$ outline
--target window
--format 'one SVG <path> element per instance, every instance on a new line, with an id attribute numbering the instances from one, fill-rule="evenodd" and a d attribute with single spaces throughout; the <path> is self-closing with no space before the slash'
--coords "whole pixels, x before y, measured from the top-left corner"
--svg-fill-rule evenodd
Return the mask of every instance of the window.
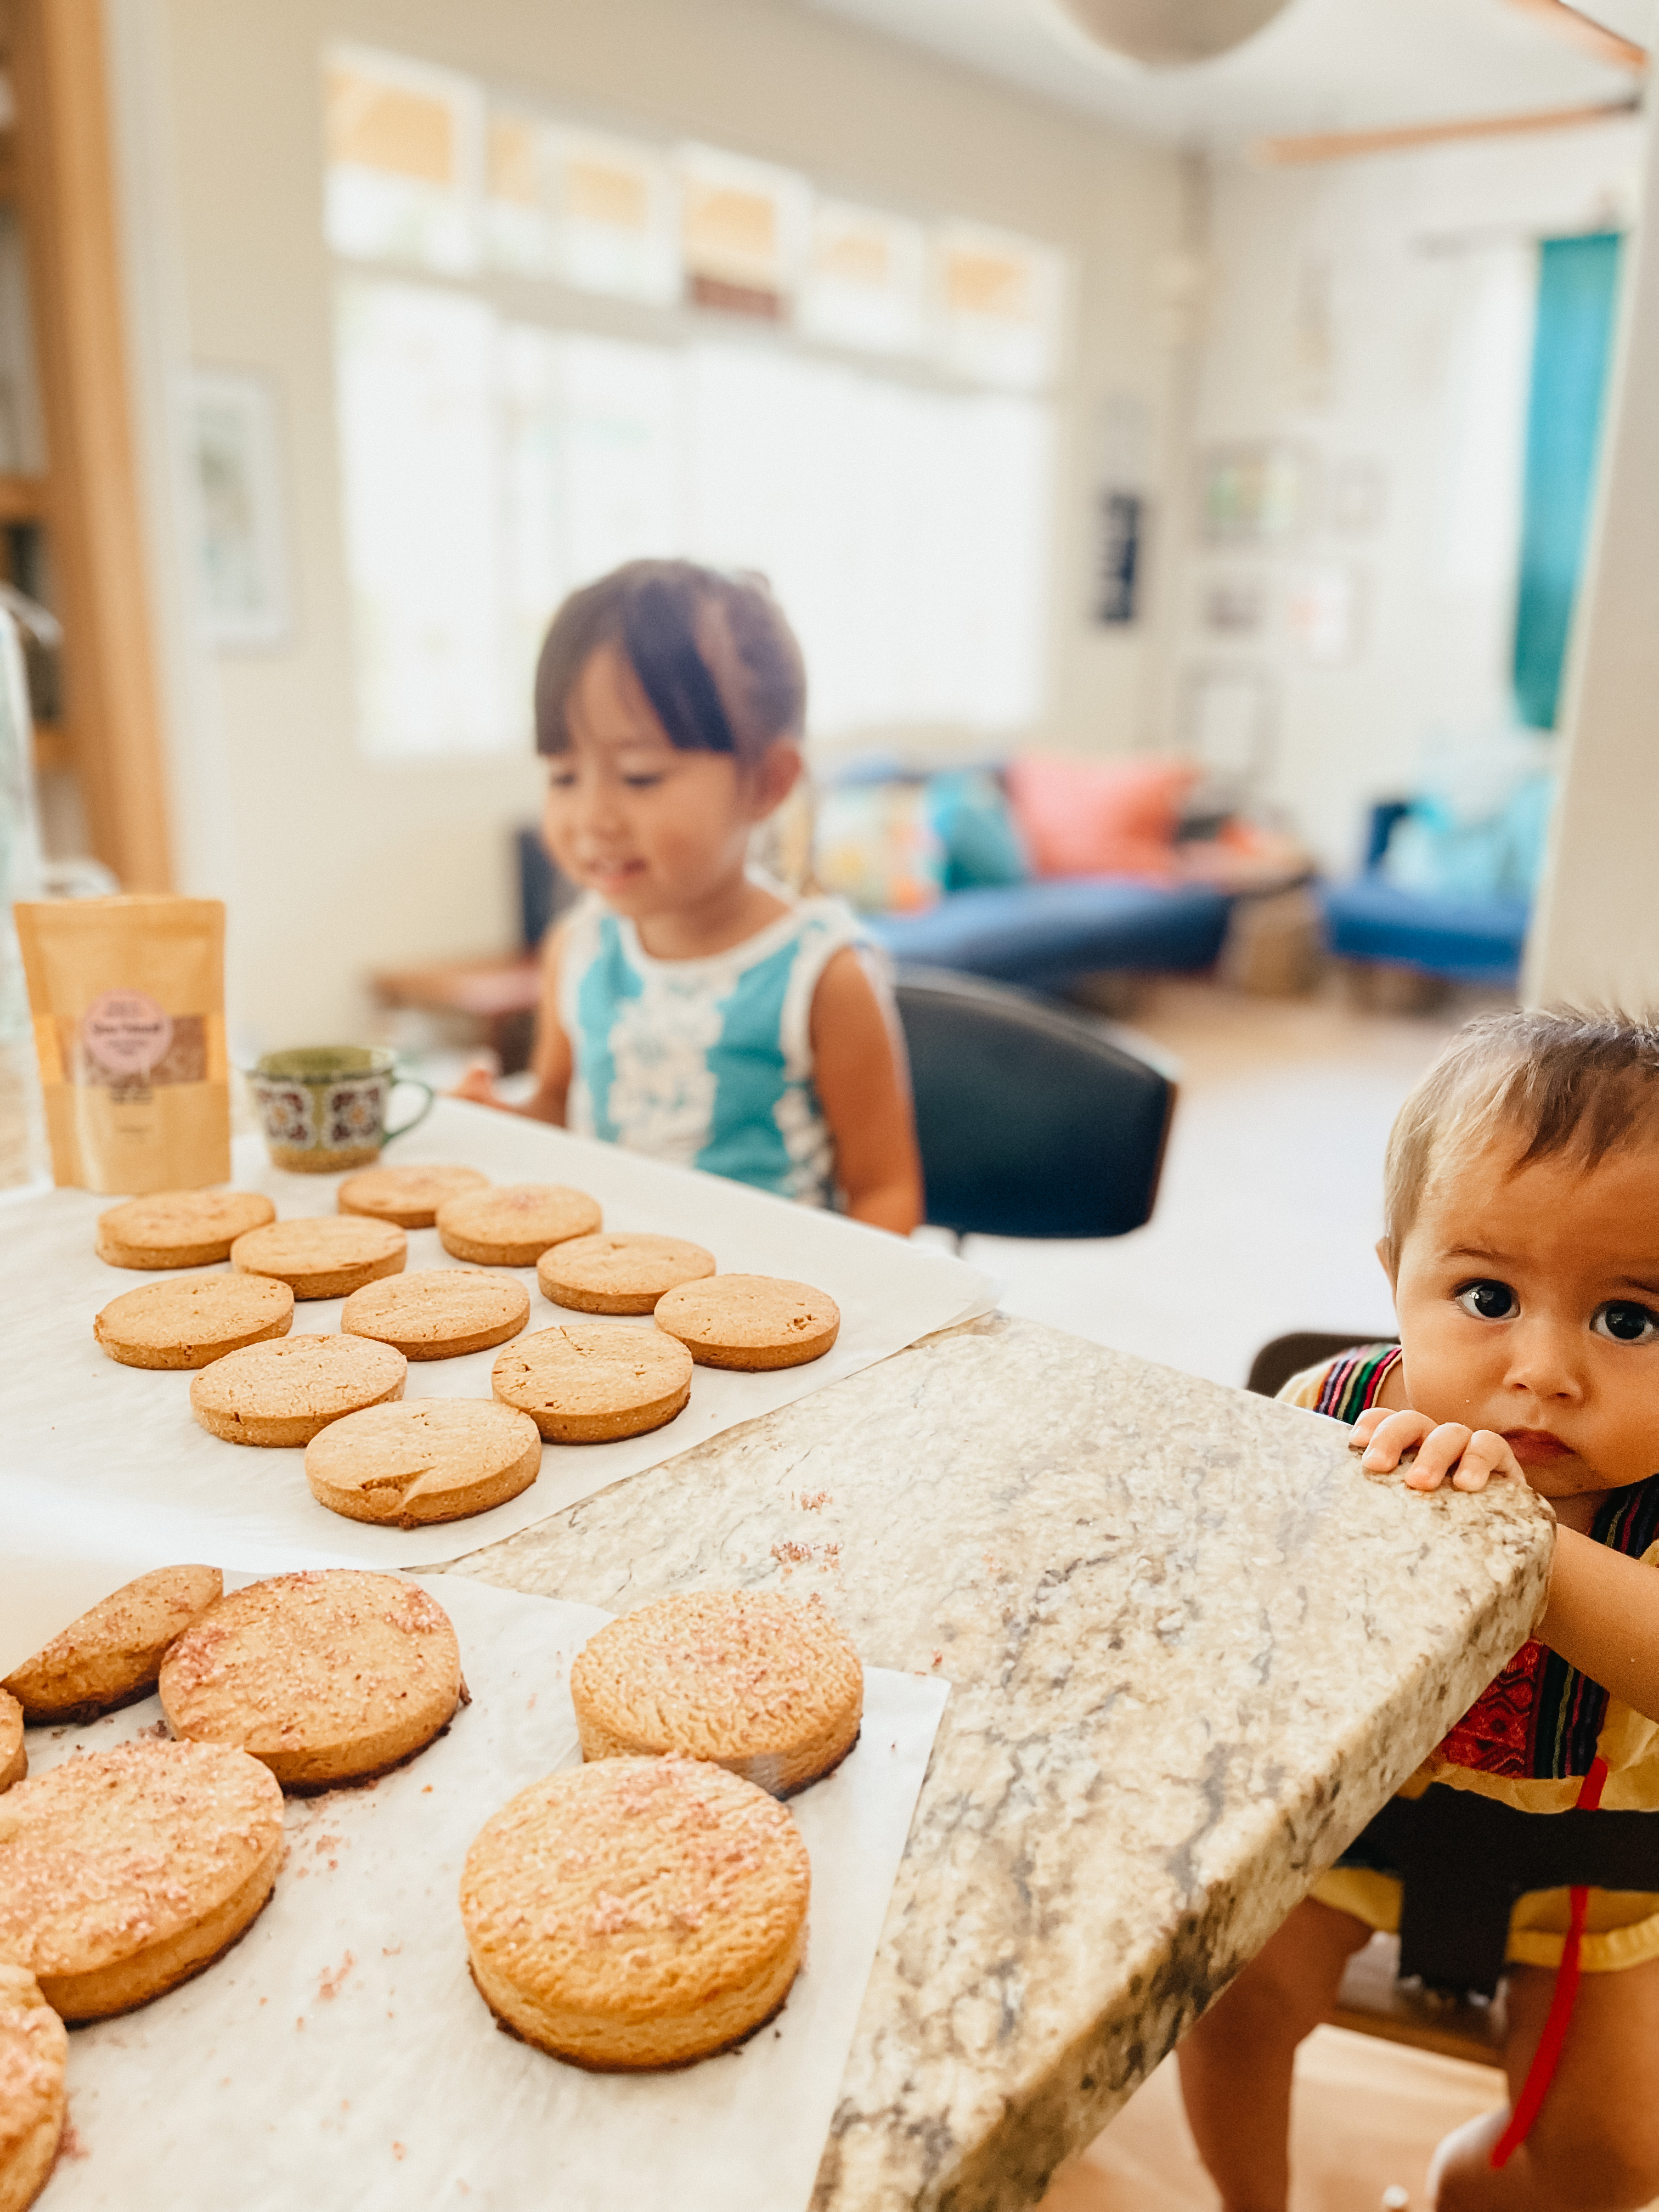
<path id="1" fill-rule="evenodd" d="M 529 730 L 531 672 L 549 617 L 566 592 L 630 556 L 672 553 L 766 572 L 801 636 L 810 673 L 811 733 L 836 738 L 944 723 L 989 731 L 1027 724 L 1042 708 L 1053 382 L 1061 307 L 1060 258 L 1036 243 L 958 224 L 933 224 L 816 194 L 803 177 L 708 147 L 657 148 L 593 132 L 502 102 L 454 76 L 350 48 L 328 61 L 327 236 L 339 260 L 337 315 L 338 415 L 362 742 L 373 755 L 397 759 L 519 748 Z"/>

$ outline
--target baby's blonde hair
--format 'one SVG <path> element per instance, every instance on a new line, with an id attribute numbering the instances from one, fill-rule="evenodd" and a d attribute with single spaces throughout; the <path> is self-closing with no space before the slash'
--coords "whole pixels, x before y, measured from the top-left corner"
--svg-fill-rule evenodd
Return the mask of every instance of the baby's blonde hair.
<path id="1" fill-rule="evenodd" d="M 1638 1019 L 1616 1012 L 1560 1008 L 1486 1015 L 1467 1024 L 1437 1058 L 1402 1107 L 1390 1134 L 1384 1171 L 1385 1243 L 1396 1263 L 1432 1177 L 1444 1164 L 1501 1133 L 1513 1148 L 1515 1170 L 1565 1152 L 1589 1171 L 1610 1153 L 1650 1135 L 1659 1141 L 1659 1026 L 1652 1017 Z"/>

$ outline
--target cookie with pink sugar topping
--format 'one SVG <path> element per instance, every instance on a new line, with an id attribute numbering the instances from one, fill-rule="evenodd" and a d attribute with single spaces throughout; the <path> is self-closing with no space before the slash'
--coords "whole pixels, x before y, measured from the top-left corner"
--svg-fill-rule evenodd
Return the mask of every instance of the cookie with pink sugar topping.
<path id="1" fill-rule="evenodd" d="M 64 2078 L 68 2038 L 62 2021 L 46 2003 L 33 1975 L 24 1969 L 0 1962 L 0 2212 L 20 2212 L 34 2201 L 52 2169 L 66 2112 Z"/>
<path id="2" fill-rule="evenodd" d="M 675 1758 L 612 1759 L 556 1772 L 520 1793 L 487 1822 L 468 1852 L 459 1893 L 474 1983 L 498 2020 L 530 2043 L 592 2071 L 638 2071 L 683 2066 L 738 2044 L 775 2015 L 785 2002 L 804 1955 L 811 1874 L 806 1848 L 787 1810 L 763 1791 L 714 1765 Z"/>
<path id="3" fill-rule="evenodd" d="M 698 1592 L 672 1595 L 616 1619 L 592 1638 L 573 1663 L 568 1683 L 585 1759 L 672 1753 L 711 1760 L 783 1797 L 830 1772 L 854 1747 L 862 1723 L 863 1673 L 857 1650 L 818 1599 L 804 1601 L 768 1591 Z"/>

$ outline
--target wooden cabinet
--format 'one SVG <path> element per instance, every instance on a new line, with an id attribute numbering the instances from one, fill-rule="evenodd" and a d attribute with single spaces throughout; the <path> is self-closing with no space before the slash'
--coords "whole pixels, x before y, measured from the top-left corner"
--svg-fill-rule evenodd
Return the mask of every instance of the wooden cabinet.
<path id="1" fill-rule="evenodd" d="M 72 777 L 90 849 L 130 891 L 172 888 L 165 765 L 128 381 L 101 0 L 0 0 L 0 51 L 12 85 L 14 118 L 0 143 L 0 197 L 14 206 L 21 229 L 42 453 L 40 471 L 0 473 L 0 563 L 20 586 L 46 600 L 63 624 L 59 713 L 44 719 L 36 742 L 41 778 Z"/>

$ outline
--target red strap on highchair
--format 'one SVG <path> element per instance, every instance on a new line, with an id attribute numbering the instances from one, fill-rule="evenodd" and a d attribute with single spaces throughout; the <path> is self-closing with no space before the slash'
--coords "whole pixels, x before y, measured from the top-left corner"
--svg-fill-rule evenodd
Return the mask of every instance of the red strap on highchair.
<path id="1" fill-rule="evenodd" d="M 1530 2133 L 1554 2076 L 1571 2020 L 1580 1976 L 1580 1953 L 1589 1893 L 1587 1886 L 1573 1886 L 1570 1892 L 1570 1918 L 1547 2021 L 1522 2090 L 1507 2125 L 1491 2154 L 1491 2167 L 1500 2170 Z M 1598 1754 L 1584 1778 L 1576 1803 L 1578 1810 L 1598 1808 L 1608 1771 L 1605 1759 Z"/>

